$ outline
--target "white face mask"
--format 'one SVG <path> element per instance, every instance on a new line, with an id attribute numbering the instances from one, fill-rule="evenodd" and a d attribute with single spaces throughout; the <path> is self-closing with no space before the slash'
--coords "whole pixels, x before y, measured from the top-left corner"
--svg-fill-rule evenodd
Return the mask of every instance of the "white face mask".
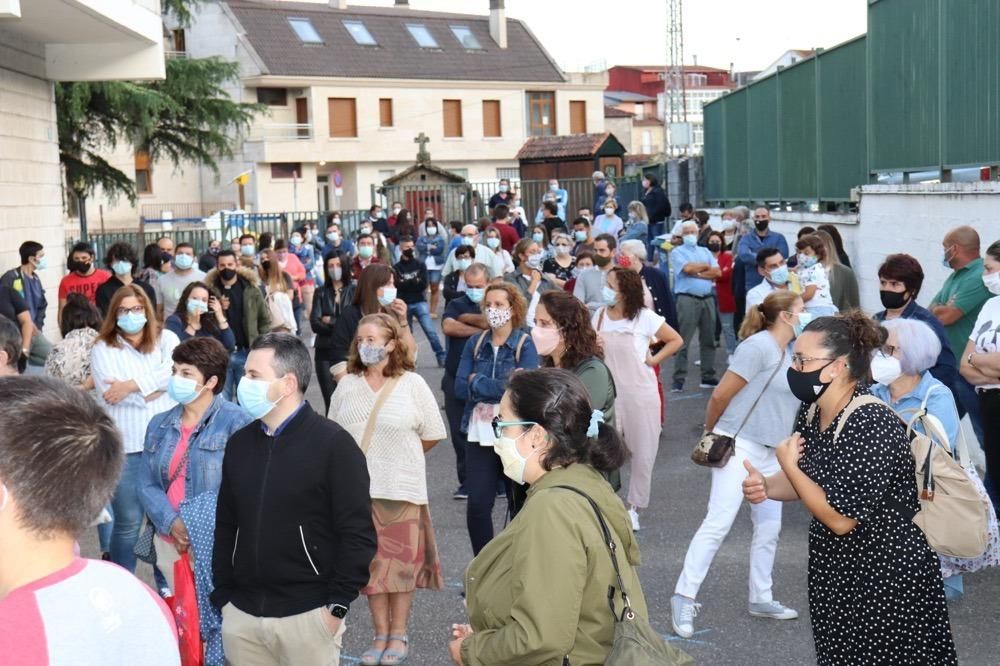
<path id="1" fill-rule="evenodd" d="M 871 363 L 871 371 L 873 379 L 876 383 L 888 386 L 891 384 L 903 374 L 900 361 L 893 356 L 887 356 L 881 352 L 877 352 L 874 356 Z"/>
<path id="2" fill-rule="evenodd" d="M 982 277 L 983 283 L 990 292 L 995 295 L 1000 295 L 1000 271 L 989 274 L 984 273 Z"/>

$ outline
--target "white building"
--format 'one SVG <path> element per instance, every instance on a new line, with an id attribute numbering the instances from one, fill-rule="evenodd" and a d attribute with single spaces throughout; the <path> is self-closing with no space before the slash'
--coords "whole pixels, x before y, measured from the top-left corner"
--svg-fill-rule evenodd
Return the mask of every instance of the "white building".
<path id="1" fill-rule="evenodd" d="M 815 55 L 815 50 L 792 49 L 785 52 L 777 59 L 761 71 L 753 76 L 751 80 L 754 81 L 760 80 L 774 74 L 780 68 L 788 67 Z"/>

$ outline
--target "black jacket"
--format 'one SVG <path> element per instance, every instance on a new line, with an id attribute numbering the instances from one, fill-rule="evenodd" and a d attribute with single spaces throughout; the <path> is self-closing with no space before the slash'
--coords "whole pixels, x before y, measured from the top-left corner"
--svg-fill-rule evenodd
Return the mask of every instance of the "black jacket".
<path id="1" fill-rule="evenodd" d="M 653 224 L 664 221 L 670 216 L 672 208 L 667 195 L 661 186 L 656 186 L 649 189 L 643 196 L 641 200 L 646 209 L 650 224 Z"/>
<path id="2" fill-rule="evenodd" d="M 424 293 L 428 286 L 427 271 L 424 262 L 418 259 L 403 259 L 393 266 L 399 298 L 408 305 L 414 304 L 426 301 Z"/>
<path id="3" fill-rule="evenodd" d="M 275 438 L 266 434 L 259 419 L 233 434 L 227 442 L 218 499 L 212 569 L 215 587 L 210 599 L 218 609 L 230 602 L 244 612 L 259 617 L 286 617 L 333 603 L 349 605 L 369 581 L 369 566 L 376 552 L 376 535 L 372 519 L 366 458 L 352 437 L 337 424 L 319 415 L 306 402 Z"/>
<path id="4" fill-rule="evenodd" d="M 310 321 L 311 330 L 316 334 L 315 347 L 317 359 L 329 360 L 329 353 L 333 346 L 332 338 L 335 324 L 345 307 L 351 304 L 354 296 L 356 283 L 352 282 L 342 291 L 340 301 L 336 301 L 334 290 L 327 285 L 317 287 L 314 293 Z M 331 317 L 330 322 L 325 324 L 322 320 L 323 317 Z"/>
<path id="5" fill-rule="evenodd" d="M 676 330 L 679 330 L 679 325 L 674 298 L 669 286 L 669 281 L 666 275 L 659 269 L 654 266 L 647 264 L 640 271 L 640 275 L 650 291 L 654 305 L 654 311 L 666 320 L 666 323 Z"/>

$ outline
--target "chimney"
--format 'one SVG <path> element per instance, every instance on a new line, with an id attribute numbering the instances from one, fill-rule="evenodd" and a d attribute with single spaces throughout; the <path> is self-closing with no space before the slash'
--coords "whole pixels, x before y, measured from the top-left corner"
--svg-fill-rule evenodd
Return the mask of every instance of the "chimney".
<path id="1" fill-rule="evenodd" d="M 489 21 L 490 35 L 500 48 L 507 49 L 507 23 L 505 13 L 505 4 L 504 0 L 490 0 L 490 16 Z"/>
<path id="2" fill-rule="evenodd" d="M 348 0 L 329 0 L 329 6 L 334 9 L 342 10 L 346 10 L 348 7 Z"/>
<path id="3" fill-rule="evenodd" d="M 409 0 L 395 0 L 395 6 L 398 7 L 404 7 L 408 8 L 409 6 Z"/>

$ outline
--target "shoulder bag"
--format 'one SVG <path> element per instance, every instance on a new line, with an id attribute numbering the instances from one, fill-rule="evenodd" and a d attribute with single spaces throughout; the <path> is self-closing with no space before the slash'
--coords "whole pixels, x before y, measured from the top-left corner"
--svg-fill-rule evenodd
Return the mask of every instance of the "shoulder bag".
<path id="1" fill-rule="evenodd" d="M 787 351 L 783 350 L 779 361 L 760 394 L 751 406 L 733 437 L 708 432 L 702 435 L 691 455 L 692 462 L 702 466 L 720 468 L 726 465 L 734 452 L 735 446 L 735 440 L 746 424 L 749 418 L 767 390 L 775 376 L 782 366 Z"/>
<path id="2" fill-rule="evenodd" d="M 371 441 L 379 412 L 399 381 L 401 377 L 391 377 L 386 382 L 381 389 L 369 415 L 363 435 L 359 445 L 363 453 L 367 454 Z M 363 375 L 359 378 L 366 383 L 366 380 Z"/>

